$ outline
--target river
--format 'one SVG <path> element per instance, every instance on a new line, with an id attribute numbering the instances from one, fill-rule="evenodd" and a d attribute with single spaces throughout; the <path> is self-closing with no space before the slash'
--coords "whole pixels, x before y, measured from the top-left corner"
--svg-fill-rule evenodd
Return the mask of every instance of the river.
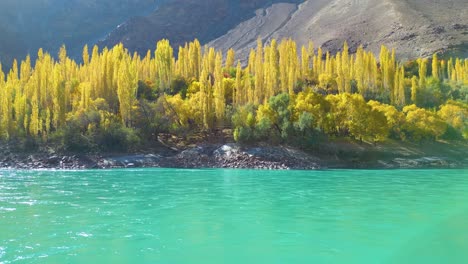
<path id="1" fill-rule="evenodd" d="M 468 259 L 468 170 L 347 170 L 301 171 L 209 170 L 139 169 L 135 170 L 71 171 L 0 171 L 0 263 L 280 263 L 462 263 Z"/>

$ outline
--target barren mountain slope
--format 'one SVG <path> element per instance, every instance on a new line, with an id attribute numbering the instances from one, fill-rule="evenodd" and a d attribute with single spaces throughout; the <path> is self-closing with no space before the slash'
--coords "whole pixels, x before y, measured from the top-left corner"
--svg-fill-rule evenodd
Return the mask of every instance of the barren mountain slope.
<path id="1" fill-rule="evenodd" d="M 10 66 L 13 58 L 22 59 L 29 53 L 34 58 L 40 47 L 56 56 L 59 48 L 64 43 L 67 47 L 68 53 L 76 58 L 80 57 L 82 49 L 85 44 L 94 44 L 98 39 L 103 37 L 120 24 L 134 16 L 148 14 L 160 4 L 169 0 L 39 0 L 0 0 L 0 61 L 6 67 Z"/>
<path id="2" fill-rule="evenodd" d="M 226 50 L 232 47 L 240 51 L 239 59 L 244 59 L 259 37 L 266 41 L 275 38 L 291 37 L 302 45 L 310 40 L 332 51 L 339 50 L 346 39 L 353 50 L 361 44 L 377 53 L 382 43 L 397 49 L 399 57 L 403 59 L 418 56 L 427 56 L 435 52 L 468 57 L 468 0 L 462 0 L 67 0 L 0 0 L 0 60 L 5 68 L 11 65 L 12 58 L 23 58 L 29 53 L 34 56 L 40 46 L 55 55 L 61 44 L 66 44 L 70 55 L 76 58 L 80 58 L 82 46 L 87 43 L 110 47 L 121 42 L 132 52 L 136 51 L 144 55 L 148 49 L 154 50 L 156 41 L 167 37 L 175 48 L 197 37 L 202 43 Z M 97 42 L 109 32 L 105 39 Z"/>
<path id="3" fill-rule="evenodd" d="M 209 43 L 209 45 L 225 50 L 233 47 L 241 50 L 240 57 L 244 59 L 249 49 L 255 46 L 256 37 L 260 37 L 267 42 L 273 38 L 279 39 L 291 37 L 301 45 L 311 40 L 333 52 L 339 50 L 344 40 L 348 41 L 352 50 L 360 45 L 377 52 L 382 44 L 397 49 L 399 57 L 403 59 L 419 56 L 428 56 L 435 52 L 454 52 L 466 57 L 466 45 L 468 41 L 468 2 L 464 0 L 335 0 L 309 0 L 299 5 L 290 4 L 286 5 L 274 4 L 266 9 L 257 11 L 256 17 L 242 23 L 225 35 Z M 282 25 L 277 28 L 271 25 Z"/>
<path id="4" fill-rule="evenodd" d="M 170 0 L 148 16 L 133 18 L 120 26 L 108 35 L 106 39 L 98 43 L 101 46 L 106 46 L 110 47 L 121 42 L 131 51 L 136 51 L 144 55 L 148 49 L 154 50 L 156 42 L 161 39 L 166 38 L 170 40 L 172 45 L 176 48 L 181 45 L 196 38 L 202 43 L 206 43 L 223 35 L 243 21 L 255 17 L 255 10 L 277 2 L 299 3 L 303 0 L 189 0 Z"/>

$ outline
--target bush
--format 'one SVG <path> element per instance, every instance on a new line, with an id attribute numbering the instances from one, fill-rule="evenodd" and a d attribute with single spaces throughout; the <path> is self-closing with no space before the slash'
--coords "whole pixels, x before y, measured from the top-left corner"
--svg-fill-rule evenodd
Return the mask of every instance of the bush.
<path id="1" fill-rule="evenodd" d="M 442 139 L 449 140 L 463 140 L 463 136 L 461 132 L 452 126 L 450 124 L 447 128 L 446 132 L 441 136 Z"/>
<path id="2" fill-rule="evenodd" d="M 19 147 L 19 150 L 27 152 L 32 152 L 38 150 L 39 146 L 38 141 L 37 143 L 36 139 L 29 137 L 23 138 L 25 139 L 20 140 L 18 147 Z"/>
<path id="3" fill-rule="evenodd" d="M 109 127 L 105 129 L 101 129 L 97 130 L 95 136 L 94 135 L 96 145 L 100 150 L 107 151 L 127 151 L 133 148 L 138 146 L 140 142 L 139 138 L 133 129 L 127 128 L 119 123 L 112 123 Z"/>
<path id="4" fill-rule="evenodd" d="M 155 92 L 156 89 L 154 83 L 150 81 L 140 81 L 142 80 L 138 81 L 137 96 L 138 99 L 145 99 L 151 101 L 153 101 L 157 99 L 157 95 Z"/>
<path id="5" fill-rule="evenodd" d="M 174 79 L 171 84 L 171 88 L 168 94 L 173 95 L 180 94 L 183 100 L 184 98 L 185 100 L 189 85 L 185 79 L 181 77 L 178 77 Z"/>
<path id="6" fill-rule="evenodd" d="M 235 110 L 232 116 L 232 124 L 234 128 L 235 126 L 234 133 L 234 138 L 237 142 L 242 143 L 249 143 L 255 141 L 254 129 L 255 123 L 255 109 L 253 105 L 246 105 Z"/>
<path id="7" fill-rule="evenodd" d="M 93 150 L 95 146 L 93 140 L 89 137 L 83 134 L 77 124 L 72 122 L 65 129 L 61 131 L 56 132 L 52 139 L 53 141 L 57 141 L 60 145 L 59 147 L 67 151 L 74 152 L 82 153 L 89 152 Z"/>
<path id="8" fill-rule="evenodd" d="M 236 142 L 243 143 L 250 143 L 254 141 L 254 138 L 252 129 L 248 127 L 237 127 L 234 131 L 234 138 Z"/>

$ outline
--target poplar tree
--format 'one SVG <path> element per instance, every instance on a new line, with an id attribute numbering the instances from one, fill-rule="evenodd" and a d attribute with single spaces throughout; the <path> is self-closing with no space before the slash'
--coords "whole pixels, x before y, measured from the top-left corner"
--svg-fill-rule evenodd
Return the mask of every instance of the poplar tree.
<path id="1" fill-rule="evenodd" d="M 427 65 L 427 59 L 424 59 L 420 58 L 417 60 L 419 67 L 419 71 L 418 69 L 419 75 L 419 83 L 418 85 L 419 89 L 424 90 L 426 86 Z"/>
<path id="2" fill-rule="evenodd" d="M 268 67 L 270 69 L 268 70 L 269 74 L 270 90 L 269 95 L 271 96 L 275 95 L 280 92 L 278 91 L 280 90 L 278 86 L 279 78 L 279 54 L 277 41 L 274 38 L 271 42 L 270 47 L 270 57 L 269 61 L 270 63 Z"/>
<path id="3" fill-rule="evenodd" d="M 222 126 L 223 124 L 224 117 L 225 113 L 225 92 L 223 84 L 224 84 L 223 80 L 222 61 L 222 54 L 219 52 L 218 54 L 217 52 L 214 73 L 214 92 L 215 114 L 219 125 Z"/>
<path id="4" fill-rule="evenodd" d="M 263 57 L 263 47 L 262 40 L 259 38 L 257 41 L 257 46 L 255 58 L 255 93 L 254 97 L 256 103 L 261 103 L 264 99 L 264 73 L 263 66 L 264 68 Z"/>
<path id="5" fill-rule="evenodd" d="M 264 80 L 264 97 L 266 98 L 270 98 L 274 94 L 272 86 L 273 86 L 272 81 L 272 76 L 270 72 L 271 68 L 271 47 L 269 46 L 265 46 L 264 49 L 264 68 L 263 66 L 264 74 L 263 72 Z"/>
<path id="6" fill-rule="evenodd" d="M 341 61 L 343 75 L 344 91 L 350 93 L 351 91 L 351 73 L 349 52 L 349 48 L 347 42 L 345 41 L 344 43 Z"/>
<path id="7" fill-rule="evenodd" d="M 301 77 L 303 80 L 307 79 L 307 78 L 309 74 L 309 53 L 305 46 L 302 46 L 301 51 Z"/>
<path id="8" fill-rule="evenodd" d="M 163 91 L 168 90 L 172 81 L 173 67 L 173 50 L 170 45 L 169 40 L 163 39 L 157 43 L 157 47 L 155 53 L 156 65 L 158 73 L 159 85 L 160 90 Z"/>
<path id="9" fill-rule="evenodd" d="M 89 49 L 87 44 L 86 44 L 83 49 L 82 55 L 83 63 L 85 66 L 89 64 Z"/>
<path id="10" fill-rule="evenodd" d="M 414 75 L 411 79 L 411 100 L 413 104 L 417 104 L 418 102 L 418 78 L 415 76 Z"/>
<path id="11" fill-rule="evenodd" d="M 432 77 L 437 80 L 441 79 L 440 78 L 439 67 L 439 62 L 436 52 L 433 56 L 432 63 Z"/>
<path id="12" fill-rule="evenodd" d="M 200 98 L 201 96 L 200 105 L 200 109 L 202 109 L 203 127 L 208 130 L 213 128 L 213 113 L 212 108 L 213 110 L 212 102 L 213 98 L 212 89 L 212 75 L 208 72 L 207 72 L 206 68 L 203 68 L 200 77 Z"/>
<path id="13" fill-rule="evenodd" d="M 189 70 L 190 76 L 196 79 L 200 79 L 201 69 L 202 64 L 201 61 L 202 61 L 201 48 L 200 42 L 196 39 L 194 41 L 189 44 L 189 63 L 190 67 Z"/>
<path id="14" fill-rule="evenodd" d="M 308 66 L 309 64 L 309 73 L 308 78 L 313 78 L 313 66 L 315 54 L 314 43 L 311 41 L 309 41 L 307 50 L 309 59 Z"/>
<path id="15" fill-rule="evenodd" d="M 405 95 L 405 89 L 404 85 L 405 79 L 404 72 L 404 68 L 402 65 L 402 67 L 398 69 L 395 73 L 394 82 L 395 82 L 394 87 L 394 97 L 393 95 L 394 100 L 395 101 L 391 103 L 401 106 L 404 106 L 406 102 Z"/>
<path id="16" fill-rule="evenodd" d="M 119 102 L 120 109 L 120 113 L 122 121 L 125 126 L 130 127 L 132 120 L 132 109 L 134 104 L 137 85 L 137 79 L 133 70 L 131 66 L 127 61 L 122 61 L 120 65 L 117 77 L 117 91 Z"/>
<path id="17" fill-rule="evenodd" d="M 234 68 L 235 56 L 235 52 L 232 48 L 228 50 L 226 60 L 225 67 L 228 69 L 232 68 L 233 66 Z"/>
<path id="18" fill-rule="evenodd" d="M 238 106 L 244 104 L 245 102 L 243 99 L 243 90 L 242 73 L 242 69 L 240 61 L 238 61 L 236 69 L 236 77 L 234 95 L 234 105 Z"/>

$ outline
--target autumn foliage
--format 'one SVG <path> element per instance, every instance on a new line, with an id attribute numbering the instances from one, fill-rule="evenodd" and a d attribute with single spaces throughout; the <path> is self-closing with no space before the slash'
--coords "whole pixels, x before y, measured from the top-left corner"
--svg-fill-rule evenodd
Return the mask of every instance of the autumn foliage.
<path id="1" fill-rule="evenodd" d="M 441 60 L 435 54 L 432 59 L 420 58 L 413 62 L 399 63 L 394 52 L 383 46 L 378 56 L 361 48 L 351 55 L 345 42 L 341 51 L 334 55 L 315 47 L 311 41 L 308 46 L 298 47 L 294 41 L 286 38 L 279 43 L 275 40 L 265 44 L 258 40 L 256 50 L 252 49 L 247 60 L 243 63 L 236 59 L 235 51 L 231 49 L 225 54 L 212 48 L 202 47 L 197 40 L 179 48 L 177 59 L 168 40 L 159 41 L 154 52 L 149 51 L 144 57 L 129 53 L 121 44 L 111 49 L 84 48 L 81 63 L 69 58 L 63 46 L 56 59 L 39 49 L 37 61 L 33 64 L 29 57 L 19 63 L 15 61 L 9 72 L 5 73 L 0 69 L 0 139 L 33 138 L 45 141 L 56 138 L 66 141 L 73 137 L 80 143 L 83 138 L 99 146 L 117 134 L 115 144 L 153 140 L 160 132 L 182 135 L 219 128 L 231 128 L 237 141 L 266 141 L 282 143 L 303 142 L 315 143 L 326 137 L 349 137 L 363 141 L 379 142 L 389 138 L 417 141 L 445 138 L 454 139 L 468 138 L 468 60 L 458 59 Z"/>

